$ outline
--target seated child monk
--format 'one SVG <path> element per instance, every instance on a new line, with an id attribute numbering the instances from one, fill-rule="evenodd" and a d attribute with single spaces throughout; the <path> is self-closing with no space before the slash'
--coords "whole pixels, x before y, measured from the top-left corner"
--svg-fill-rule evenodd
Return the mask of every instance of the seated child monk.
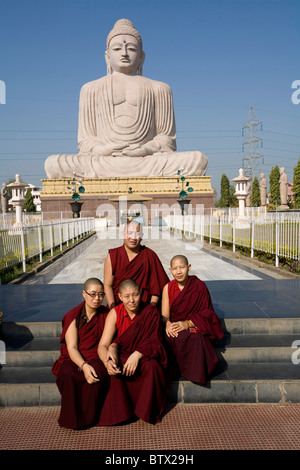
<path id="1" fill-rule="evenodd" d="M 170 270 L 174 279 L 164 287 L 162 299 L 162 316 L 166 329 L 166 341 L 170 351 L 170 357 L 176 362 L 181 376 L 191 381 L 202 384 L 206 384 L 210 375 L 218 364 L 218 357 L 212 343 L 223 337 L 223 331 L 219 319 L 214 311 L 209 292 L 205 283 L 195 276 L 190 276 L 189 272 L 191 267 L 186 257 L 182 255 L 176 255 L 171 259 Z"/>
<path id="2" fill-rule="evenodd" d="M 52 372 L 56 377 L 56 382 L 61 395 L 61 408 L 58 422 L 60 426 L 73 429 L 90 426 L 98 422 L 102 405 L 106 396 L 110 379 L 104 366 L 97 353 L 97 349 L 109 309 L 101 305 L 105 296 L 103 284 L 98 278 L 90 278 L 84 283 L 83 295 L 84 301 L 79 305 L 68 312 L 62 320 L 61 349 L 60 357 L 55 362 L 52 368 Z"/>
<path id="3" fill-rule="evenodd" d="M 165 372 L 167 361 L 166 353 L 161 342 L 162 336 L 160 315 L 156 307 L 149 304 L 144 307 L 140 301 L 140 288 L 134 280 L 128 279 L 121 282 L 119 288 L 119 297 L 122 303 L 114 307 L 108 314 L 103 334 L 99 343 L 98 353 L 106 368 L 111 378 L 109 391 L 101 413 L 99 425 L 115 425 L 136 417 L 153 424 L 160 421 L 166 400 L 167 390 L 167 382 Z"/>

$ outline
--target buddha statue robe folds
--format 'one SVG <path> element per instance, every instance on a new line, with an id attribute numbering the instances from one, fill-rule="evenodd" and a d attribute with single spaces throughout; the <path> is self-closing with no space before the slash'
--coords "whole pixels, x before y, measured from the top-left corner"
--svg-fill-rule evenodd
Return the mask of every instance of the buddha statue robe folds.
<path id="1" fill-rule="evenodd" d="M 48 178 L 69 178 L 75 173 L 86 178 L 175 176 L 183 166 L 185 174 L 198 176 L 206 174 L 208 158 L 199 151 L 176 152 L 176 133 L 172 92 L 167 84 L 143 77 L 141 73 L 144 56 L 141 38 L 129 20 L 119 20 L 111 31 L 107 41 L 106 59 L 108 67 L 108 75 L 85 84 L 81 90 L 79 104 L 78 147 L 79 153 L 72 155 L 52 155 L 45 161 L 45 169 Z"/>

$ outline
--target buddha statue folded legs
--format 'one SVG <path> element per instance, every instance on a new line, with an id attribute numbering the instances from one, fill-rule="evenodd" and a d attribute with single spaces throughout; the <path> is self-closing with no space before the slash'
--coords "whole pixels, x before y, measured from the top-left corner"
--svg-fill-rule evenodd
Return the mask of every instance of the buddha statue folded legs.
<path id="1" fill-rule="evenodd" d="M 200 152 L 194 151 L 188 152 L 174 152 L 171 154 L 159 153 L 149 156 L 133 158 L 129 157 L 88 156 L 79 154 L 69 155 L 53 155 L 49 157 L 46 162 L 45 167 L 48 178 L 52 179 L 61 178 L 71 178 L 74 173 L 83 177 L 88 178 L 123 177 L 131 177 L 135 176 L 139 177 L 172 176 L 177 175 L 178 169 L 184 168 L 184 173 L 191 175 L 205 175 L 207 164 L 207 157 Z"/>

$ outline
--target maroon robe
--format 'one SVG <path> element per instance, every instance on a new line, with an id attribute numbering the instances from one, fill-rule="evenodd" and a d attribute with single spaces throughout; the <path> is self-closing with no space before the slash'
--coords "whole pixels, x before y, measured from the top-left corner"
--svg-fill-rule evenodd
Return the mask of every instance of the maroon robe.
<path id="1" fill-rule="evenodd" d="M 214 311 L 209 292 L 205 283 L 195 276 L 190 276 L 184 288 L 178 293 L 179 289 L 176 280 L 171 281 L 168 286 L 170 305 L 170 321 L 175 322 L 190 319 L 196 327 L 196 329 L 189 329 L 179 332 L 178 337 L 170 337 L 166 336 L 166 341 L 179 368 L 181 376 L 194 382 L 205 384 L 218 363 L 218 356 L 212 343 L 223 337 L 224 335 L 219 318 Z"/>
<path id="2" fill-rule="evenodd" d="M 81 316 L 84 305 L 84 301 L 81 304 L 74 308 L 65 315 L 62 321 L 62 332 L 60 340 L 61 346 L 60 356 L 55 362 L 52 368 L 52 371 L 56 378 L 56 383 L 61 394 L 61 406 L 60 415 L 58 421 L 60 426 L 73 429 L 89 426 L 98 422 L 102 406 L 106 396 L 109 384 L 109 377 L 105 367 L 99 358 L 97 353 L 97 349 L 104 327 L 105 320 L 109 311 L 108 307 L 100 306 L 93 318 L 78 329 L 78 349 L 82 356 L 94 368 L 100 380 L 101 381 L 93 384 L 87 382 L 83 373 L 74 362 L 70 359 L 65 339 L 66 332 L 73 320 L 77 319 Z"/>
<path id="3" fill-rule="evenodd" d="M 141 300 L 144 304 L 150 302 L 151 296 L 155 295 L 160 297 L 164 286 L 170 281 L 158 257 L 154 251 L 142 245 L 141 244 L 139 252 L 130 262 L 124 244 L 122 246 L 109 250 L 112 268 L 113 280 L 113 290 L 116 303 L 120 302 L 118 294 L 119 290 L 119 286 L 122 281 L 126 279 L 134 279 L 140 287 L 141 293 Z"/>
<path id="4" fill-rule="evenodd" d="M 157 309 L 148 304 L 138 315 L 135 321 L 119 336 L 115 340 L 118 346 L 120 365 L 124 365 L 127 359 L 134 351 L 138 351 L 145 356 L 140 360 L 137 370 L 132 377 L 120 374 L 111 377 L 110 388 L 100 416 L 99 426 L 106 426 L 119 424 L 133 417 L 137 417 L 152 424 L 159 422 L 166 403 L 167 391 L 167 381 L 165 371 L 167 364 L 167 357 L 162 342 L 160 315 Z M 118 315 L 125 306 L 120 304 L 115 308 Z"/>

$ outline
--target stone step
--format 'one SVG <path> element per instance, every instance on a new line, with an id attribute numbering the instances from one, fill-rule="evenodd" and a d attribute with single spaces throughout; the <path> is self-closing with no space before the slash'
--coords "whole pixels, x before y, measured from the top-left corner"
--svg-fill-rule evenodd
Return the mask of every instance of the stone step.
<path id="1" fill-rule="evenodd" d="M 245 335 L 235 334 L 237 335 L 228 336 L 214 345 L 219 349 L 242 347 L 246 348 L 247 347 L 286 347 L 291 346 L 292 342 L 300 338 L 300 334 L 272 335 L 272 336 L 263 334 L 257 335 L 251 334 L 253 335 L 243 334 Z M 51 350 L 55 350 L 59 351 L 60 347 L 59 337 L 47 338 L 49 337 L 44 338 L 40 337 L 27 339 L 26 338 L 12 337 L 7 337 L 3 339 L 7 351 L 14 351 L 18 350 L 20 351 Z"/>
<path id="2" fill-rule="evenodd" d="M 239 334 L 270 334 L 275 335 L 279 334 L 300 333 L 300 318 L 249 318 L 229 319 L 221 319 L 223 329 L 232 335 Z M 3 321 L 1 329 L 1 339 L 5 340 L 5 338 L 12 337 L 28 338 L 29 339 L 35 337 L 59 337 L 61 333 L 61 322 L 7 322 Z"/>
<path id="3" fill-rule="evenodd" d="M 291 347 L 294 341 L 299 339 L 299 335 L 295 334 L 285 335 L 263 335 L 235 334 L 221 341 L 215 346 L 220 359 L 226 362 L 290 362 L 294 349 Z M 6 362 L 5 367 L 26 366 L 50 366 L 59 356 L 60 343 L 58 337 L 39 337 L 30 339 L 22 338 L 8 337 L 6 345 Z"/>
<path id="4" fill-rule="evenodd" d="M 246 347 L 226 347 L 225 350 L 216 348 L 217 353 L 221 362 L 226 363 L 248 363 L 283 362 L 287 363 L 291 362 L 291 357 L 294 351 L 290 346 L 286 347 Z M 3 378 L 2 374 L 5 368 L 22 367 L 35 367 L 52 366 L 54 362 L 59 356 L 59 351 L 54 349 L 55 350 L 28 350 L 6 351 L 6 363 L 0 371 L 0 381 L 3 382 Z"/>
<path id="5" fill-rule="evenodd" d="M 61 333 L 61 322 L 7 322 L 3 321 L 1 327 L 1 337 L 4 341 L 8 338 L 21 338 L 29 340 L 33 338 L 42 337 L 60 337 Z"/>
<path id="6" fill-rule="evenodd" d="M 278 334 L 274 335 L 262 334 L 239 334 L 227 335 L 215 345 L 219 349 L 242 347 L 244 348 L 249 347 L 289 347 L 296 340 L 300 338 L 300 334 L 296 333 L 289 334 Z M 3 337 L 7 351 L 12 351 L 17 350 L 21 351 L 50 350 L 55 350 L 59 351 L 60 347 L 59 337 L 29 337 L 31 338 L 10 336 L 8 337 Z"/>
<path id="7" fill-rule="evenodd" d="M 300 339 L 300 319 L 265 319 L 228 319 L 224 324 L 225 338 L 216 345 L 220 361 L 211 382 L 205 388 L 185 380 L 176 381 L 171 384 L 168 401 L 188 403 L 253 402 L 300 402 L 300 365 L 292 364 L 293 342 Z M 4 323 L 2 325 L 2 339 L 6 346 L 6 363 L 0 369 L 0 406 L 42 406 L 60 404 L 60 398 L 51 369 L 54 361 L 59 357 L 61 322 L 11 323 Z"/>
<path id="8" fill-rule="evenodd" d="M 185 380 L 172 381 L 167 399 L 171 403 L 300 403 L 300 365 L 275 363 L 273 364 L 236 364 L 229 366 L 227 370 L 214 377 L 206 386 L 198 385 Z M 51 406 L 60 404 L 60 396 L 50 367 L 27 369 L 27 374 L 24 368 L 14 368 L 13 373 L 6 368 L 5 384 L 0 384 L 0 406 Z M 31 378 L 31 382 L 27 383 L 28 373 Z"/>

